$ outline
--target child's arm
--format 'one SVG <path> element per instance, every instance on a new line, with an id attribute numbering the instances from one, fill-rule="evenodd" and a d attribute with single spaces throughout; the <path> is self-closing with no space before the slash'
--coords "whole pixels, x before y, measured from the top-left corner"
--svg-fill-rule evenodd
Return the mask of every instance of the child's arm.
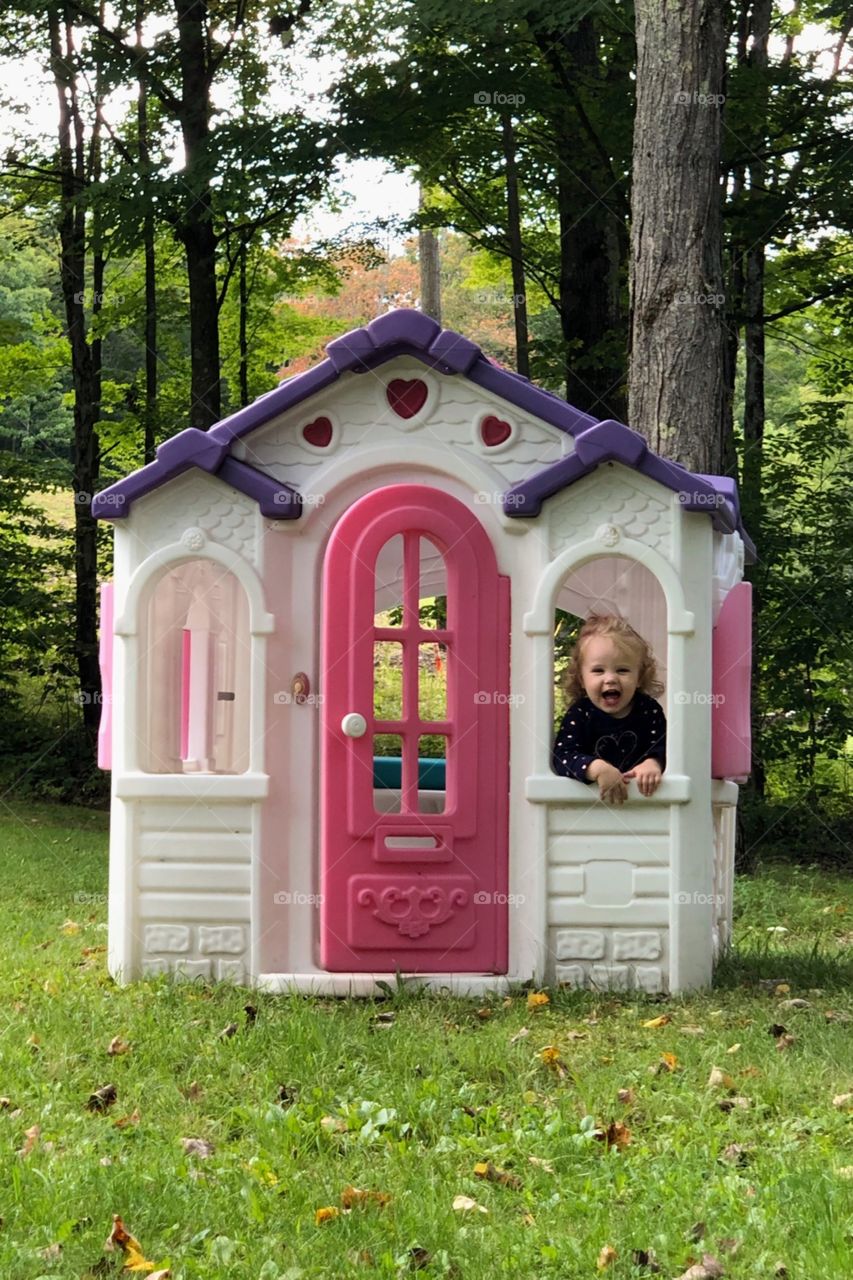
<path id="1" fill-rule="evenodd" d="M 563 719 L 556 737 L 552 754 L 552 769 L 559 775 L 586 782 L 590 780 L 586 770 L 595 759 L 594 754 L 588 751 L 589 743 L 587 737 L 588 712 L 576 704 L 569 708 Z"/>
<path id="2" fill-rule="evenodd" d="M 597 782 L 601 800 L 606 803 L 613 804 L 622 804 L 627 799 L 628 791 L 626 779 L 634 774 L 623 774 L 619 769 L 600 758 L 594 758 L 586 771 L 586 780 Z"/>
<path id="3" fill-rule="evenodd" d="M 657 702 L 653 702 L 650 708 L 649 739 L 649 751 L 645 759 L 623 776 L 627 778 L 634 778 L 641 794 L 645 796 L 653 795 L 660 785 L 661 777 L 666 765 L 666 720 L 663 710 Z"/>

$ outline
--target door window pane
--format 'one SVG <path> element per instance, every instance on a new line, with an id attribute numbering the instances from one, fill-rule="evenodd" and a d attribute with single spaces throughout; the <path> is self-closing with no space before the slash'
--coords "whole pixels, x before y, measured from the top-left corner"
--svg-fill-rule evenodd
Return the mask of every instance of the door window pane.
<path id="1" fill-rule="evenodd" d="M 374 641 L 373 669 L 374 673 L 374 715 L 376 719 L 387 721 L 403 719 L 403 646 L 400 641 Z"/>

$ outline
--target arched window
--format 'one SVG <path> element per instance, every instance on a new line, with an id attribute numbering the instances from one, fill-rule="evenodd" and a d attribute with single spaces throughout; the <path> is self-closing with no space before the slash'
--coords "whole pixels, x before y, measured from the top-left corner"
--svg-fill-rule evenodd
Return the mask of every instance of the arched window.
<path id="1" fill-rule="evenodd" d="M 582 621 L 591 614 L 616 615 L 625 619 L 650 644 L 656 660 L 658 677 L 663 686 L 667 685 L 667 610 L 664 592 L 654 574 L 638 561 L 622 556 L 603 556 L 584 563 L 566 576 L 557 595 L 554 625 L 554 725 L 555 733 L 569 704 L 564 691 L 564 676 Z M 665 707 L 665 692 L 657 698 Z"/>
<path id="2" fill-rule="evenodd" d="M 149 589 L 142 611 L 139 655 L 138 690 L 139 759 L 142 770 L 154 773 L 239 773 L 247 771 L 249 760 L 250 668 L 249 603 L 244 589 L 232 572 L 212 559 L 198 558 L 169 566 Z"/>

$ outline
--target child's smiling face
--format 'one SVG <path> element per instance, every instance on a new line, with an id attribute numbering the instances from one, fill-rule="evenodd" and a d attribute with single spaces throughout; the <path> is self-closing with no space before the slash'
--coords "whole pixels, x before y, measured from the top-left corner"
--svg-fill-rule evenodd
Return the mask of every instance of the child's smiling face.
<path id="1" fill-rule="evenodd" d="M 610 636 L 592 636 L 583 643 L 581 666 L 581 676 L 586 694 L 595 707 L 617 718 L 622 718 L 628 714 L 639 683 L 640 673 L 638 660 L 627 647 L 618 646 Z"/>

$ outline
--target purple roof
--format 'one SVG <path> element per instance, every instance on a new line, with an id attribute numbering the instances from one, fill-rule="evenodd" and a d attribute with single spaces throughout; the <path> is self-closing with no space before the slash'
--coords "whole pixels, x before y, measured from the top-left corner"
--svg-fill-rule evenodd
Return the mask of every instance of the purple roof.
<path id="1" fill-rule="evenodd" d="M 91 510 L 97 519 L 122 519 L 136 499 L 195 466 L 217 477 L 258 501 L 263 516 L 294 520 L 302 513 L 299 492 L 230 455 L 232 443 L 336 381 L 343 372 L 364 373 L 404 354 L 413 357 L 445 374 L 463 374 L 473 383 L 574 437 L 575 452 L 504 494 L 504 505 L 507 515 L 529 518 L 538 515 L 544 500 L 606 461 L 619 461 L 684 495 L 685 508 L 710 514 L 716 528 L 726 533 L 739 528 L 750 553 L 753 546 L 741 528 L 735 481 L 725 477 L 695 475 L 651 452 L 637 433 L 614 421 L 600 422 L 515 373 L 499 367 L 471 341 L 413 309 L 397 309 L 327 344 L 327 358 L 307 371 L 288 380 L 205 432 L 189 427 L 158 447 L 156 460 L 94 496 Z"/>

